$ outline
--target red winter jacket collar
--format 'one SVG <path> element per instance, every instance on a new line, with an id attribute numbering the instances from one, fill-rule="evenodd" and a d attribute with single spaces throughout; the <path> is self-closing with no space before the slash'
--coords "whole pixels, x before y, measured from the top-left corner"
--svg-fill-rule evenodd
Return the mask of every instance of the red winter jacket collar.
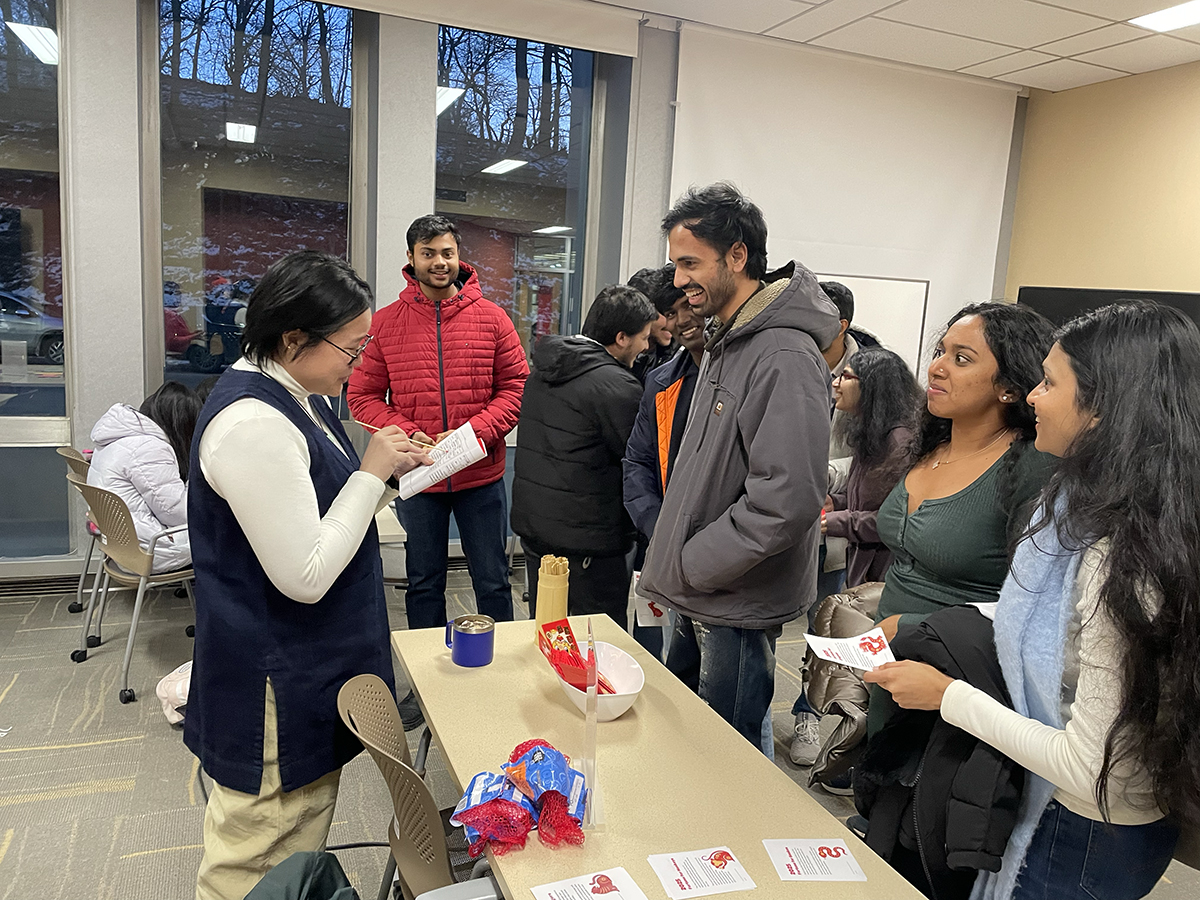
<path id="1" fill-rule="evenodd" d="M 375 340 L 364 351 L 361 364 L 352 374 L 348 388 L 348 402 L 356 420 L 372 426 L 399 425 L 408 435 L 421 430 L 431 437 L 469 422 L 489 450 L 486 458 L 430 490 L 434 492 L 465 489 L 490 484 L 503 476 L 505 465 L 504 438 L 517 424 L 528 367 L 517 333 L 507 313 L 482 295 L 475 269 L 460 262 L 460 278 L 465 278 L 456 297 L 436 303 L 424 296 L 410 266 L 404 268 L 407 285 L 396 302 L 376 312 L 371 325 Z"/>

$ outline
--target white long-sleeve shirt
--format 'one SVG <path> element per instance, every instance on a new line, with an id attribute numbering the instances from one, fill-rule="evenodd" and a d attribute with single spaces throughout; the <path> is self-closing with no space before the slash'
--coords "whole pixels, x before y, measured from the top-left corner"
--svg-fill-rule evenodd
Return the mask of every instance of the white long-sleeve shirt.
<path id="1" fill-rule="evenodd" d="M 1095 798 L 1095 784 L 1101 768 L 1106 737 L 1118 713 L 1122 695 L 1121 655 L 1123 650 L 1119 633 L 1099 602 L 1104 551 L 1095 547 L 1085 552 L 1072 593 L 1081 626 L 1068 637 L 1077 647 L 1078 674 L 1063 730 L 1023 716 L 959 679 L 948 686 L 941 703 L 942 718 L 993 746 L 1019 764 L 1057 786 L 1053 797 L 1074 813 L 1097 822 L 1104 820 Z M 1157 821 L 1164 814 L 1156 807 L 1150 777 L 1140 762 L 1124 761 L 1113 768 L 1108 786 L 1110 820 L 1117 825 L 1137 825 Z M 1064 674 L 1064 693 L 1071 692 L 1071 664 Z"/>
<path id="2" fill-rule="evenodd" d="M 316 492 L 309 473 L 310 457 L 305 437 L 283 413 L 259 399 L 243 398 L 229 405 L 211 420 L 200 441 L 199 462 L 205 479 L 231 509 L 271 583 L 284 595 L 299 602 L 314 603 L 321 599 L 357 551 L 376 512 L 398 495 L 374 475 L 360 470 L 351 475 L 324 517 L 320 517 Z M 311 396 L 282 366 L 269 361 L 260 368 L 241 358 L 233 367 L 241 371 L 260 371 L 284 386 L 307 415 L 323 429 L 339 452 L 345 453 L 309 404 L 327 400 Z"/>

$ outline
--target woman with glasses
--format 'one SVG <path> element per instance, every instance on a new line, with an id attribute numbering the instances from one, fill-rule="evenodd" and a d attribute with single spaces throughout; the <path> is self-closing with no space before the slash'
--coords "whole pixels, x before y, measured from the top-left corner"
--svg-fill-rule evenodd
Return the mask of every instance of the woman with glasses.
<path id="1" fill-rule="evenodd" d="M 828 498 L 821 533 L 847 539 L 846 587 L 852 587 L 871 581 L 881 581 L 892 560 L 892 553 L 880 540 L 876 520 L 879 507 L 911 463 L 912 444 L 920 395 L 920 387 L 901 357 L 883 348 L 868 348 L 857 353 L 832 383 L 836 409 L 845 413 L 836 420 L 837 437 L 850 448 L 852 459 L 845 486 Z"/>
<path id="2" fill-rule="evenodd" d="M 184 739 L 215 783 L 204 816 L 204 854 L 197 880 L 196 900 L 240 900 L 272 866 L 296 851 L 322 849 L 331 824 L 341 767 L 363 749 L 337 717 L 336 695 L 344 681 L 370 672 L 393 684 L 381 566 L 374 514 L 396 496 L 396 476 L 429 462 L 394 425 L 374 433 L 360 462 L 327 398 L 339 396 L 370 337 L 371 291 L 344 260 L 304 250 L 274 264 L 250 297 L 240 359 L 221 377 L 204 406 L 192 446 L 189 517 L 196 595 L 196 641 Z"/>

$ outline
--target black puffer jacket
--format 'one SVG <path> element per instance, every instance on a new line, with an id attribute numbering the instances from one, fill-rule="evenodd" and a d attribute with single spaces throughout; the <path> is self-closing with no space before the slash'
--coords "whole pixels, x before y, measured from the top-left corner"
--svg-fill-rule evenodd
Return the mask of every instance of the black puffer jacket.
<path id="1" fill-rule="evenodd" d="M 890 860 L 897 842 L 919 855 L 934 900 L 968 897 L 978 870 L 999 871 L 1002 855 L 1016 820 L 1025 771 L 998 750 L 944 721 L 936 711 L 898 710 L 870 742 L 854 775 L 855 803 L 870 822 L 866 843 L 885 860 Z M 902 626 L 892 644 L 896 657 L 928 663 L 951 677 L 967 681 L 1007 706 L 1011 705 L 995 650 L 992 623 L 971 605 L 951 607 L 933 614 L 916 627 Z"/>
<path id="2" fill-rule="evenodd" d="M 622 458 L 638 409 L 643 388 L 633 374 L 598 343 L 587 338 L 550 335 L 539 340 L 533 355 L 533 370 L 526 384 L 518 427 L 511 521 L 514 532 L 533 543 L 559 551 L 588 556 L 610 556 L 626 552 L 633 546 L 634 528 L 623 504 Z"/>

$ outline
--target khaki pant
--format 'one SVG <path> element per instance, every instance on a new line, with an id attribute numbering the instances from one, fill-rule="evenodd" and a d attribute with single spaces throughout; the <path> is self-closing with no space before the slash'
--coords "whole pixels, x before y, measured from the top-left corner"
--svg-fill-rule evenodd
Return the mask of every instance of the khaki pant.
<path id="1" fill-rule="evenodd" d="M 324 849 L 333 817 L 340 777 L 340 769 L 294 791 L 283 793 L 278 763 L 278 741 L 275 696 L 270 680 L 266 684 L 262 783 L 258 796 L 230 789 L 214 783 L 206 808 L 203 831 L 204 853 L 197 879 L 195 900 L 242 900 L 270 869 L 297 851 L 316 851 Z"/>

